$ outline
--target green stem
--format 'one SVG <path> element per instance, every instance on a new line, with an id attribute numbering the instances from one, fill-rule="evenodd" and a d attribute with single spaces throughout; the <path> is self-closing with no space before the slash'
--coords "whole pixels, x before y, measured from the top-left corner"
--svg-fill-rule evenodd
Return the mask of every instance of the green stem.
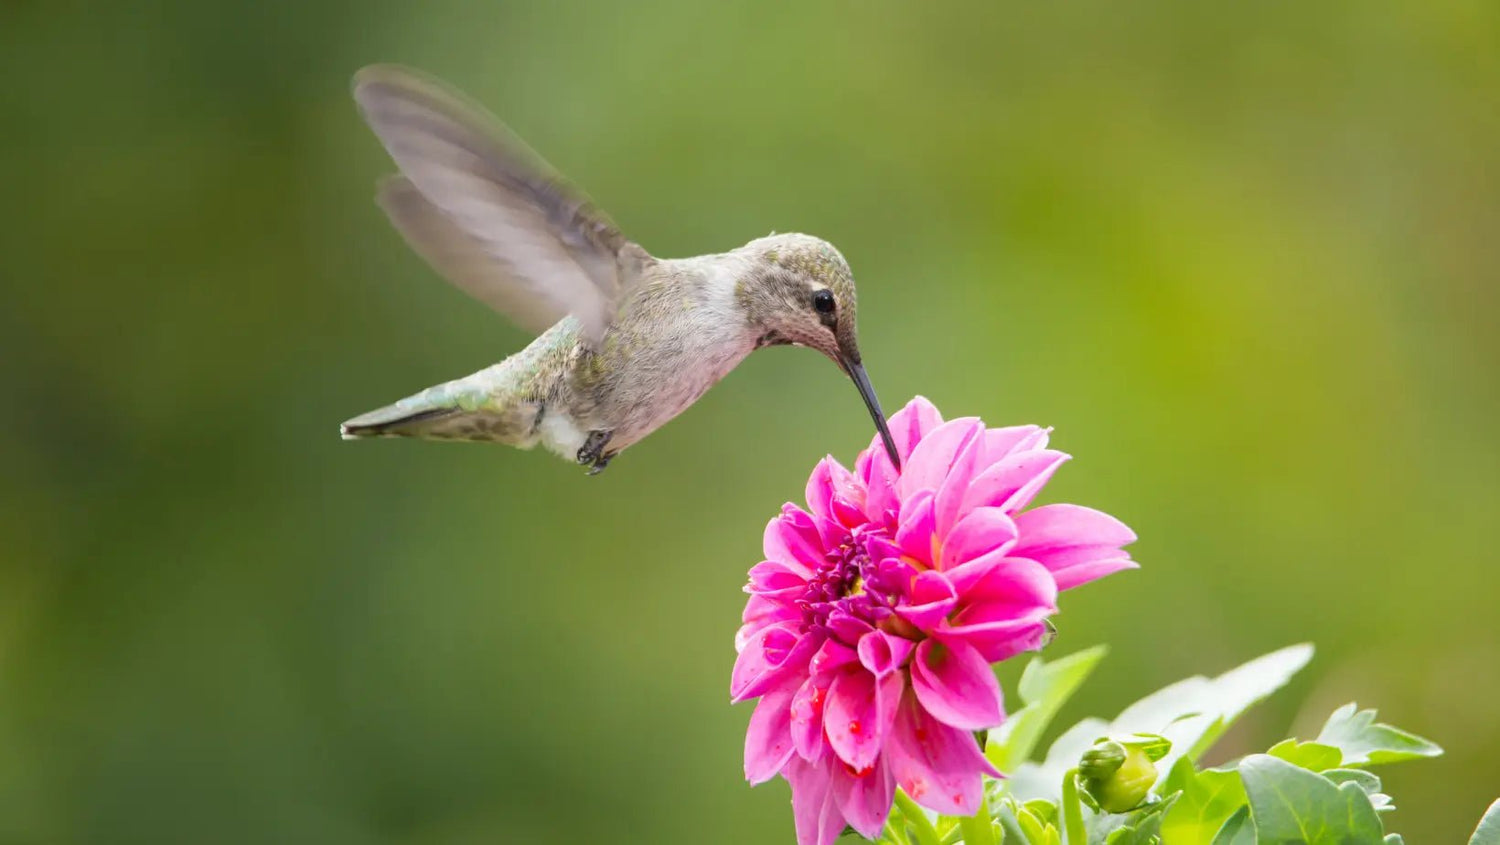
<path id="1" fill-rule="evenodd" d="M 910 841 L 905 834 L 905 826 L 900 823 L 898 814 L 888 818 L 879 841 L 893 843 L 893 845 L 911 845 Z"/>
<path id="2" fill-rule="evenodd" d="M 982 796 L 978 811 L 974 816 L 959 818 L 959 824 L 965 845 L 996 845 L 991 818 L 988 811 L 987 800 Z"/>
<path id="3" fill-rule="evenodd" d="M 936 829 L 928 819 L 923 810 L 903 791 L 898 789 L 895 794 L 895 802 L 910 825 L 910 829 L 915 835 L 916 840 L 919 845 L 941 845 L 941 838 Z"/>
<path id="4" fill-rule="evenodd" d="M 1077 769 L 1075 768 L 1065 774 L 1062 786 L 1061 804 L 1067 845 L 1085 845 L 1087 838 L 1077 784 Z"/>

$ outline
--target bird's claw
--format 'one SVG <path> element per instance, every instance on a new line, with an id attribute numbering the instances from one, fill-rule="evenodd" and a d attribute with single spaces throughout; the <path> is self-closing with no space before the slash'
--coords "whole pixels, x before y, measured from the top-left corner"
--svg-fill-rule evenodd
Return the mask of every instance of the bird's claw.
<path id="1" fill-rule="evenodd" d="M 579 464 L 589 466 L 588 476 L 596 475 L 603 471 L 615 454 L 614 452 L 604 452 L 612 435 L 613 431 L 595 430 L 589 432 L 583 445 L 577 452 L 576 459 Z"/>

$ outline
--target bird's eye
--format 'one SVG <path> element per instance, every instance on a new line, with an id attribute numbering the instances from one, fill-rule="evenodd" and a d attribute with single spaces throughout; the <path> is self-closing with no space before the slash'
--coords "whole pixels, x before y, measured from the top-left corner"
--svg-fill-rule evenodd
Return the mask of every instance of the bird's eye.
<path id="1" fill-rule="evenodd" d="M 822 314 L 830 314 L 834 312 L 836 305 L 835 298 L 831 291 L 827 288 L 818 290 L 813 294 L 812 303 L 815 310 Z"/>

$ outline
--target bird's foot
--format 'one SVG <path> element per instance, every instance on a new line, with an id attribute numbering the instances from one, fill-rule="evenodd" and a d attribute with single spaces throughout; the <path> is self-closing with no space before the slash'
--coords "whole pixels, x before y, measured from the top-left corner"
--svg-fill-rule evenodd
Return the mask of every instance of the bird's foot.
<path id="1" fill-rule="evenodd" d="M 602 471 L 612 458 L 614 453 L 606 453 L 605 450 L 614 432 L 603 430 L 594 430 L 589 432 L 584 443 L 577 453 L 576 459 L 579 464 L 590 466 L 589 475 L 595 475 Z"/>

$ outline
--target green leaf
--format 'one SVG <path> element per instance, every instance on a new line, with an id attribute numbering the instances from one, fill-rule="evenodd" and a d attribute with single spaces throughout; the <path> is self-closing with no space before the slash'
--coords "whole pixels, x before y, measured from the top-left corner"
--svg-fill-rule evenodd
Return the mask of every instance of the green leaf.
<path id="1" fill-rule="evenodd" d="M 1317 742 L 1308 742 L 1300 743 L 1293 739 L 1287 739 L 1273 746 L 1267 753 L 1310 771 L 1319 772 L 1338 767 L 1342 761 L 1342 753 L 1339 748 Z"/>
<path id="2" fill-rule="evenodd" d="M 1327 770 L 1321 773 L 1326 778 L 1337 785 L 1347 782 L 1358 784 L 1369 798 L 1372 805 L 1378 812 L 1385 812 L 1396 809 L 1390 797 L 1381 792 L 1382 785 L 1379 777 L 1365 770 L 1340 768 Z"/>
<path id="3" fill-rule="evenodd" d="M 1063 773 L 1075 766 L 1083 752 L 1099 737 L 1138 733 L 1157 733 L 1172 742 L 1172 752 L 1162 759 L 1159 769 L 1168 771 L 1180 756 L 1195 760 L 1248 708 L 1281 687 L 1313 657 L 1312 645 L 1300 644 L 1265 655 L 1212 679 L 1197 676 L 1173 684 L 1130 705 L 1111 723 L 1088 718 L 1064 732 L 1050 747 L 1042 764 L 1021 764 L 1007 781 L 1010 793 L 1025 798 L 1036 797 L 1057 798 Z"/>
<path id="4" fill-rule="evenodd" d="M 1161 829 L 1164 843 L 1200 843 L 1209 841 L 1238 810 L 1246 805 L 1247 797 L 1239 774 L 1235 771 L 1208 770 L 1195 772 L 1191 761 L 1181 758 L 1177 762 L 1162 785 L 1162 792 L 1180 790 L 1180 796 L 1162 822 Z"/>
<path id="5" fill-rule="evenodd" d="M 1025 706 L 1015 712 L 998 728 L 988 733 L 985 752 L 991 763 L 1002 772 L 1011 772 L 1030 757 L 1044 732 L 1065 702 L 1073 695 L 1107 653 L 1107 646 L 1096 646 L 1051 662 L 1035 656 L 1024 670 L 1018 685 L 1018 696 Z"/>
<path id="6" fill-rule="evenodd" d="M 1469 841 L 1469 845 L 1500 845 L 1500 800 L 1496 800 L 1489 807 L 1476 828 Z"/>
<path id="7" fill-rule="evenodd" d="M 1256 845 L 1256 829 L 1251 819 L 1249 805 L 1240 808 L 1226 820 L 1212 840 L 1212 845 Z M 1163 839 L 1169 845 L 1174 845 L 1175 840 Z M 1202 840 L 1191 840 L 1194 844 Z"/>
<path id="8" fill-rule="evenodd" d="M 1258 754 L 1246 757 L 1238 766 L 1248 796 L 1258 840 L 1264 842 L 1301 842 L 1307 845 L 1344 845 L 1351 842 L 1379 842 L 1383 837 L 1383 825 L 1362 788 L 1351 781 L 1338 786 L 1328 779 L 1270 755 Z"/>
<path id="9" fill-rule="evenodd" d="M 1122 816 L 1104 817 L 1095 821 L 1114 822 L 1117 826 L 1102 839 L 1106 845 L 1156 845 L 1162 841 L 1162 820 L 1174 805 L 1176 798 L 1174 796 L 1143 807 Z M 1090 836 L 1090 841 L 1097 841 L 1097 833 L 1107 828 L 1108 824 L 1097 824 L 1094 836 Z"/>
<path id="10" fill-rule="evenodd" d="M 1385 724 L 1374 722 L 1376 710 L 1358 710 L 1353 702 L 1338 709 L 1332 714 L 1319 735 L 1317 742 L 1337 747 L 1342 751 L 1344 766 L 1370 765 L 1439 756 L 1443 749 L 1428 740 Z"/>

